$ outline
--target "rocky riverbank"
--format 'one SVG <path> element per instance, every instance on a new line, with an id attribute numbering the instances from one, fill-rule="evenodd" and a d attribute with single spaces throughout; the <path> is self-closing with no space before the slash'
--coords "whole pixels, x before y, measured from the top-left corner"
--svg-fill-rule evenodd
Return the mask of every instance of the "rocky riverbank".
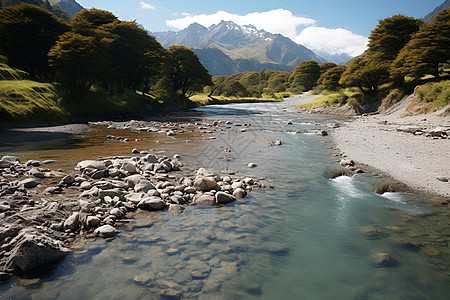
<path id="1" fill-rule="evenodd" d="M 224 205 L 245 197 L 252 189 L 267 188 L 271 186 L 253 178 L 239 177 L 232 173 L 220 175 L 202 167 L 192 174 L 185 174 L 181 171 L 183 164 L 180 155 L 158 157 L 145 151 L 133 150 L 134 156 L 101 158 L 102 159 L 82 161 L 77 164 L 75 173 L 66 174 L 59 171 L 51 170 L 52 161 L 34 161 L 20 162 L 18 158 L 13 156 L 4 156 L 0 161 L 0 244 L 0 280 L 5 280 L 14 275 L 26 277 L 47 268 L 63 259 L 70 250 L 70 245 L 80 236 L 86 235 L 111 238 L 120 233 L 120 225 L 130 221 L 127 217 L 128 213 L 138 210 L 149 211 L 168 211 L 168 213 L 182 213 L 185 207 L 190 205 L 207 206 L 217 206 Z"/>

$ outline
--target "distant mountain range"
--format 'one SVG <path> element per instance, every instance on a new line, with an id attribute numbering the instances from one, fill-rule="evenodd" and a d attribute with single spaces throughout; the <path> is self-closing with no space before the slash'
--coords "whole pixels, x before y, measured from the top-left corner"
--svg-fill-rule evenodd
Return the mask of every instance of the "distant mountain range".
<path id="1" fill-rule="evenodd" d="M 3 7 L 21 4 L 22 3 L 26 3 L 35 5 L 44 8 L 53 13 L 57 16 L 68 20 L 84 8 L 74 0 L 0 0 L 0 8 Z"/>
<path id="2" fill-rule="evenodd" d="M 428 23 L 432 21 L 433 21 L 434 18 L 441 10 L 446 9 L 450 7 L 450 0 L 447 0 L 439 6 L 434 9 L 433 11 L 428 14 L 423 18 L 421 19 L 425 22 Z"/>
<path id="3" fill-rule="evenodd" d="M 172 45 L 182 45 L 191 48 L 198 56 L 203 65 L 210 71 L 211 75 L 229 75 L 246 71 L 258 71 L 262 69 L 272 69 L 282 71 L 292 71 L 301 61 L 308 60 L 315 60 L 320 63 L 325 62 L 323 58 L 317 55 L 309 49 L 301 45 L 297 44 L 288 38 L 280 34 L 273 34 L 263 30 L 259 30 L 255 27 L 251 25 L 241 26 L 229 21 L 221 21 L 219 24 L 213 25 L 207 28 L 195 22 L 185 29 L 178 32 L 171 31 L 163 32 L 156 32 L 152 33 L 164 47 L 168 47 Z"/>

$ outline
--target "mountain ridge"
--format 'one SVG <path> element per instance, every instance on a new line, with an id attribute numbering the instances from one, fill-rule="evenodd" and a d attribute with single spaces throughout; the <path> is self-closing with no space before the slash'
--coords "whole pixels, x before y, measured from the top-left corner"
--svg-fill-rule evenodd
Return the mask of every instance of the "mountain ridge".
<path id="1" fill-rule="evenodd" d="M 445 0 L 440 6 L 436 7 L 433 11 L 429 13 L 424 17 L 422 19 L 425 23 L 429 23 L 429 22 L 433 21 L 434 18 L 441 10 L 446 9 L 450 7 L 450 0 Z"/>
<path id="2" fill-rule="evenodd" d="M 231 21 L 222 21 L 218 24 L 214 24 L 208 28 L 197 23 L 193 23 L 188 27 L 178 32 L 171 31 L 163 32 L 151 32 L 164 47 L 175 45 L 182 45 L 191 48 L 198 55 L 200 60 L 212 75 L 230 75 L 236 73 L 247 71 L 258 71 L 262 69 L 272 69 L 282 71 L 293 71 L 300 61 L 313 59 L 320 63 L 326 62 L 311 50 L 301 45 L 297 44 L 288 38 L 280 34 L 273 34 L 263 30 L 258 30 L 254 25 L 248 25 L 240 26 Z"/>

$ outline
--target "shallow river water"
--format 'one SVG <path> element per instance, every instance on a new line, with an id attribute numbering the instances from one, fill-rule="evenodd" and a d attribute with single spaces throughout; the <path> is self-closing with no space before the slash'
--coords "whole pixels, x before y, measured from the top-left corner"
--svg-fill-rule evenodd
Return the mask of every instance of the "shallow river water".
<path id="1" fill-rule="evenodd" d="M 84 136 L 73 139 L 0 150 L 17 155 L 24 159 L 55 159 L 63 170 L 73 168 L 79 160 L 116 155 L 129 155 L 132 148 L 149 149 L 167 155 L 180 154 L 187 168 L 207 167 L 217 172 L 226 169 L 237 171 L 240 175 L 261 178 L 273 185 L 273 189 L 253 190 L 246 198 L 222 207 L 207 208 L 190 206 L 181 214 L 139 212 L 129 216 L 131 222 L 119 228 L 121 233 L 112 241 L 97 239 L 82 240 L 64 261 L 37 282 L 11 280 L 0 286 L 0 299 L 149 299 L 170 298 L 195 299 L 448 299 L 450 292 L 450 219 L 447 207 L 434 205 L 429 195 L 390 193 L 379 195 L 373 192 L 373 185 L 388 179 L 375 174 L 358 174 L 328 180 L 328 172 L 339 167 L 331 137 L 306 132 L 320 128 L 328 130 L 325 124 L 346 121 L 341 119 L 283 112 L 284 103 L 259 104 L 240 104 L 204 107 L 192 112 L 192 120 L 226 120 L 232 122 L 230 130 L 198 136 L 179 135 L 174 138 L 162 138 L 156 134 L 113 131 L 98 126 Z M 106 134 L 124 135 L 143 140 L 128 143 L 105 141 Z M 283 146 L 269 146 L 274 140 L 282 140 Z M 258 165 L 253 170 L 246 166 L 250 162 Z M 226 153 L 224 147 L 232 151 Z"/>

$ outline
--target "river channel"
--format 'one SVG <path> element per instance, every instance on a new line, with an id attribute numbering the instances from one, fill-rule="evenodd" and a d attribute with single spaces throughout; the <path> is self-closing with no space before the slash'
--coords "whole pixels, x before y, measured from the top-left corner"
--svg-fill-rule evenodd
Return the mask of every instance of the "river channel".
<path id="1" fill-rule="evenodd" d="M 179 154 L 187 169 L 205 167 L 217 172 L 232 170 L 243 176 L 258 178 L 271 184 L 274 188 L 251 191 L 247 197 L 222 207 L 209 208 L 190 206 L 181 214 L 138 212 L 129 216 L 130 222 L 119 228 L 120 234 L 110 242 L 99 238 L 79 241 L 70 255 L 50 272 L 35 281 L 10 280 L 0 286 L 0 299 L 150 299 L 169 298 L 192 299 L 447 299 L 450 292 L 450 221 L 448 209 L 433 204 L 429 199 L 433 196 L 408 193 L 387 193 L 380 196 L 373 191 L 373 185 L 389 179 L 371 172 L 328 179 L 329 172 L 339 167 L 339 158 L 331 137 L 315 133 L 319 128 L 332 132 L 326 124 L 347 122 L 346 119 L 291 113 L 286 103 L 216 105 L 199 108 L 189 113 L 182 121 L 230 121 L 231 130 L 200 135 L 187 132 L 171 138 L 153 133 L 108 129 L 102 126 L 92 126 L 92 130 L 84 135 L 50 142 L 18 145 L 0 152 L 18 156 L 22 159 L 55 159 L 56 167 L 72 171 L 78 161 L 116 155 L 130 155 L 133 148 L 145 149 L 168 156 Z M 131 141 L 127 143 L 105 140 L 108 134 L 128 136 Z M 270 145 L 279 139 L 283 145 Z M 249 163 L 257 164 L 256 168 L 248 168 Z"/>

